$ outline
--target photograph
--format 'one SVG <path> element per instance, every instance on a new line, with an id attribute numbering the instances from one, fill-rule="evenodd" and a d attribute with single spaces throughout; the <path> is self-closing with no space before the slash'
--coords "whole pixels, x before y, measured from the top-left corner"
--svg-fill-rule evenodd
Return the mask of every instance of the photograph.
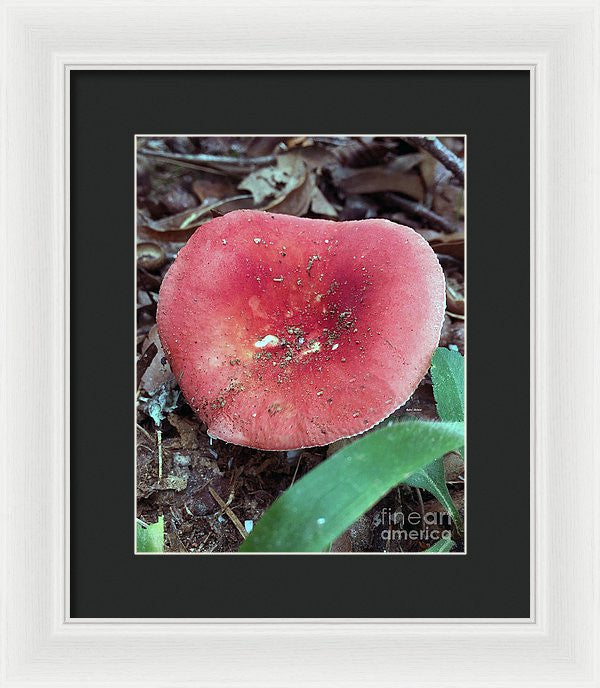
<path id="1" fill-rule="evenodd" d="M 136 366 L 132 432 L 135 438 L 132 550 L 137 554 L 432 554 L 453 556 L 467 553 L 465 373 L 466 287 L 465 254 L 466 134 L 374 134 L 221 135 L 144 133 L 135 136 L 135 192 L 136 196 L 134 290 L 136 322 L 132 323 Z"/>
<path id="2" fill-rule="evenodd" d="M 600 3 L 596 0 L 481 0 L 477 2 L 280 3 L 170 1 L 7 0 L 0 27 L 3 36 L 0 138 L 4 240 L 2 339 L 3 498 L 0 688 L 91 685 L 112 688 L 266 688 L 600 688 L 600 536 L 599 404 L 600 256 Z"/>

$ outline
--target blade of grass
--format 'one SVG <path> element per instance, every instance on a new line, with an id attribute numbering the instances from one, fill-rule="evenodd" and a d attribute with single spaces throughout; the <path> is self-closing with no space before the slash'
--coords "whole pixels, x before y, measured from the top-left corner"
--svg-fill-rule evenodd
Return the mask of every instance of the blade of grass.
<path id="1" fill-rule="evenodd" d="M 345 447 L 311 471 L 282 494 L 269 508 L 240 547 L 240 552 L 293 551 L 322 551 L 393 487 L 440 456 L 459 447 L 463 442 L 464 427 L 462 423 L 436 423 L 417 421 L 406 421 L 373 432 Z"/>
<path id="2" fill-rule="evenodd" d="M 164 517 L 161 515 L 156 523 L 150 524 L 144 524 L 138 520 L 136 523 L 136 550 L 138 553 L 153 552 L 163 552 L 164 534 Z"/>
<path id="3" fill-rule="evenodd" d="M 463 533 L 463 524 L 459 513 L 449 493 L 445 480 L 445 476 L 443 458 L 439 458 L 427 466 L 414 473 L 403 482 L 414 487 L 418 487 L 426 490 L 432 494 L 442 505 L 450 515 L 456 526 L 459 533 Z"/>
<path id="4" fill-rule="evenodd" d="M 423 552 L 423 554 L 440 553 L 448 552 L 454 548 L 455 544 L 452 540 L 448 538 L 443 537 L 433 545 Z"/>
<path id="5" fill-rule="evenodd" d="M 435 352 L 432 360 L 431 371 L 433 390 L 439 417 L 445 421 L 464 421 L 464 358 L 459 352 L 439 347 Z"/>
<path id="6" fill-rule="evenodd" d="M 464 421 L 464 359 L 459 352 L 439 347 L 435 352 L 432 360 L 431 373 L 438 414 L 443 421 Z M 443 456 L 413 474 L 404 482 L 409 485 L 427 490 L 438 500 L 450 515 L 459 533 L 463 533 L 463 524 L 459 513 L 452 499 L 446 484 Z"/>

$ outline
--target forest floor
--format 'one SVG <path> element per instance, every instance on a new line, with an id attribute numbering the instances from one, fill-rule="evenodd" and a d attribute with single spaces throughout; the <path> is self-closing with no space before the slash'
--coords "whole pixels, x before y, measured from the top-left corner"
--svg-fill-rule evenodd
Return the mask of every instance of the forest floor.
<path id="1" fill-rule="evenodd" d="M 464 189 L 446 165 L 415 144 L 396 137 L 138 137 L 137 142 L 137 380 L 137 517 L 147 524 L 164 515 L 166 552 L 236 552 L 244 536 L 239 524 L 257 521 L 278 495 L 349 440 L 293 452 L 269 452 L 233 445 L 207 437 L 206 428 L 183 399 L 161 347 L 156 328 L 157 299 L 161 281 L 180 248 L 197 228 L 214 217 L 238 208 L 267 208 L 272 212 L 337 220 L 384 218 L 412 227 L 426 239 L 438 255 L 447 281 L 447 309 L 439 345 L 464 352 Z M 443 508 L 427 491 L 403 485 L 396 487 L 331 545 L 334 552 L 420 552 L 435 543 L 439 529 L 451 527 Z M 430 378 L 428 374 L 406 404 L 392 414 L 392 418 L 438 419 Z M 445 457 L 447 487 L 459 511 L 464 514 L 465 475 L 462 457 L 452 454 Z M 389 537 L 390 524 L 380 517 L 385 509 L 403 519 L 413 514 L 416 536 Z M 464 157 L 463 137 L 442 138 L 441 142 L 460 158 Z M 463 550 L 463 540 L 454 533 L 455 551 Z M 264 179 L 273 192 L 264 196 Z M 261 170 L 262 186 L 258 186 L 256 171 Z"/>

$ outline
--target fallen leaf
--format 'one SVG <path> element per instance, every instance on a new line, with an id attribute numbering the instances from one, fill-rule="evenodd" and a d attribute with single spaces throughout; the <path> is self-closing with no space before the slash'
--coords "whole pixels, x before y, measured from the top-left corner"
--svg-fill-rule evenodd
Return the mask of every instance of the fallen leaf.
<path id="1" fill-rule="evenodd" d="M 234 185 L 229 178 L 215 175 L 206 175 L 203 177 L 195 180 L 192 184 L 192 189 L 200 201 L 204 202 L 208 199 L 215 200 L 219 200 L 232 197 L 236 195 L 236 190 Z"/>
<path id="2" fill-rule="evenodd" d="M 284 137 L 262 136 L 255 136 L 244 139 L 244 141 L 247 145 L 246 150 L 246 156 L 250 158 L 254 158 L 273 154 L 279 151 L 285 150 Z"/>
<path id="3" fill-rule="evenodd" d="M 430 245 L 436 253 L 441 254 L 449 255 L 460 260 L 464 260 L 464 247 L 465 237 L 464 232 L 460 232 L 461 233 L 447 234 L 440 233 L 434 238 L 425 238 L 429 241 Z"/>
<path id="4" fill-rule="evenodd" d="M 156 232 L 185 232 L 186 240 L 198 226 L 212 219 L 211 211 L 218 210 L 223 214 L 234 210 L 255 207 L 251 195 L 238 195 L 228 198 L 219 200 L 209 204 L 203 204 L 157 221 L 144 216 L 138 217 L 138 221 L 142 227 L 147 227 Z"/>
<path id="5" fill-rule="evenodd" d="M 446 310 L 451 317 L 460 318 L 464 318 L 465 310 L 465 305 L 463 289 L 463 285 L 451 276 L 447 276 L 446 281 Z"/>
<path id="6" fill-rule="evenodd" d="M 145 342 L 142 346 L 142 358 L 149 347 L 156 350 L 151 362 L 147 366 L 143 374 L 140 379 L 140 386 L 150 395 L 155 394 L 161 386 L 173 376 L 160 342 L 156 325 L 154 325 L 148 334 Z"/>
<path id="7" fill-rule="evenodd" d="M 200 445 L 199 445 L 197 432 L 198 428 L 197 422 L 188 420 L 176 414 L 172 413 L 168 415 L 168 421 L 178 432 L 180 439 L 179 448 L 184 449 L 198 449 Z"/>
<path id="8" fill-rule="evenodd" d="M 328 165 L 338 162 L 332 150 L 329 148 L 322 145 L 312 145 L 295 149 L 295 151 L 304 160 L 309 170 L 318 170 Z"/>
<path id="9" fill-rule="evenodd" d="M 461 188 L 452 184 L 441 184 L 437 189 L 433 197 L 432 210 L 438 214 L 443 216 L 452 221 L 461 221 L 464 217 L 464 190 Z"/>
<path id="10" fill-rule="evenodd" d="M 328 201 L 319 188 L 315 186 L 312 197 L 310 207 L 315 214 L 324 215 L 328 217 L 337 217 L 338 214 L 336 208 Z"/>
<path id="11" fill-rule="evenodd" d="M 334 183 L 347 193 L 374 193 L 388 191 L 400 192 L 420 202 L 424 199 L 423 183 L 419 175 L 410 171 L 418 162 L 416 158 L 420 159 L 420 154 L 411 154 L 394 159 L 390 164 L 355 169 L 351 168 L 337 168 L 333 170 L 332 176 Z M 405 161 L 404 158 L 411 158 Z"/>
<path id="12" fill-rule="evenodd" d="M 334 149 L 332 152 L 336 159 L 344 166 L 354 168 L 358 168 L 372 166 L 381 163 L 386 156 L 390 153 L 394 145 L 375 140 L 371 137 L 363 137 L 356 140 L 349 140 L 344 142 L 344 144 Z"/>
<path id="13" fill-rule="evenodd" d="M 157 352 L 157 346 L 153 341 L 146 349 L 145 351 L 139 359 L 137 363 L 137 386 L 139 387 L 142 378 L 155 356 Z"/>
<path id="14" fill-rule="evenodd" d="M 311 137 L 303 136 L 298 136 L 296 137 L 289 138 L 286 140 L 286 144 L 289 150 L 296 147 L 301 147 L 311 145 L 312 141 Z"/>
<path id="15" fill-rule="evenodd" d="M 260 205 L 270 198 L 284 198 L 304 183 L 307 175 L 307 168 L 302 158 L 294 153 L 277 156 L 276 164 L 253 171 L 242 180 L 238 186 L 239 189 L 250 191 L 256 205 Z"/>
<path id="16" fill-rule="evenodd" d="M 439 184 L 447 182 L 451 179 L 452 173 L 443 166 L 440 162 L 430 155 L 424 155 L 419 165 L 419 169 L 428 193 L 433 197 Z"/>
<path id="17" fill-rule="evenodd" d="M 263 207 L 264 210 L 301 217 L 305 215 L 311 203 L 316 186 L 315 176 L 314 173 L 309 173 L 304 179 L 301 185 L 290 192 L 284 194 L 269 204 Z"/>

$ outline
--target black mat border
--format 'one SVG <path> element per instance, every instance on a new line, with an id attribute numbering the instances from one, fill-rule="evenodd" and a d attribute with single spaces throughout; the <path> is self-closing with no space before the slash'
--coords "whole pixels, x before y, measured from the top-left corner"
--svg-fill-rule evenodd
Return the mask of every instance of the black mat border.
<path id="1" fill-rule="evenodd" d="M 72 395 L 71 422 L 71 616 L 76 617 L 292 617 L 521 618 L 529 616 L 529 79 L 528 71 L 290 71 L 226 72 L 105 70 L 71 72 Z M 207 556 L 134 557 L 131 551 L 131 501 L 133 492 L 132 371 L 132 304 L 133 135 L 149 133 L 466 133 L 468 137 L 468 277 L 469 281 L 468 376 L 468 555 L 439 557 L 325 556 Z M 109 286 L 98 274 L 108 269 L 113 275 Z M 111 494 L 109 511 L 105 496 Z"/>

